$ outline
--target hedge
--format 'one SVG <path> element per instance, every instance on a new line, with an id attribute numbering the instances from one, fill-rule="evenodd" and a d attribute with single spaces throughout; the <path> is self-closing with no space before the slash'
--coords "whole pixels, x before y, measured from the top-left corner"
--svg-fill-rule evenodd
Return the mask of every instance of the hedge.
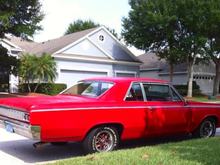
<path id="1" fill-rule="evenodd" d="M 49 95 L 54 95 L 58 94 L 65 89 L 66 89 L 67 85 L 66 84 L 56 83 L 41 83 L 38 88 L 36 92 L 39 93 L 41 93 Z M 20 92 L 24 93 L 29 92 L 28 89 L 28 85 L 26 84 L 22 84 L 20 85 L 19 86 L 19 92 Z M 33 91 L 36 85 L 36 83 L 32 83 L 31 85 L 30 83 L 31 90 Z"/>
<path id="2" fill-rule="evenodd" d="M 8 84 L 1 84 L 0 82 L 0 92 L 8 92 L 9 87 Z"/>
<path id="3" fill-rule="evenodd" d="M 183 96 L 186 96 L 187 95 L 188 85 L 174 85 L 174 86 L 179 93 Z M 194 80 L 193 83 L 193 96 L 198 96 L 202 95 L 200 88 L 200 87 Z"/>

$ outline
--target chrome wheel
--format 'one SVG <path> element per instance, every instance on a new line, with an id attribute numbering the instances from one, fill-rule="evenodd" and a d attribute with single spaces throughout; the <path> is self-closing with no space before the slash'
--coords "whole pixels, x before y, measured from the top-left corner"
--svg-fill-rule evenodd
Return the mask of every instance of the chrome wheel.
<path id="1" fill-rule="evenodd" d="M 215 133 L 215 123 L 213 121 L 209 120 L 206 120 L 201 124 L 200 129 L 200 137 L 203 138 L 207 138 L 213 136 Z"/>
<path id="2" fill-rule="evenodd" d="M 104 130 L 100 132 L 94 137 L 95 146 L 94 146 L 97 151 L 99 152 L 103 152 L 110 151 L 112 148 L 114 144 L 114 138 L 112 133 L 107 130 Z"/>
<path id="3" fill-rule="evenodd" d="M 104 152 L 111 151 L 117 149 L 117 148 L 119 144 L 119 140 L 120 140 L 118 131 L 115 127 L 107 126 L 100 126 L 100 127 L 92 129 L 84 140 L 83 142 L 83 146 L 86 152 L 89 153 L 100 152 Z"/>

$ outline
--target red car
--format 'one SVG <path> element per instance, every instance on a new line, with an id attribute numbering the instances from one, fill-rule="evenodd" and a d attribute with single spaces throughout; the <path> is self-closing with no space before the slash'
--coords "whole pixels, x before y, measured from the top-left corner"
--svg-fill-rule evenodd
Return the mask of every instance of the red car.
<path id="1" fill-rule="evenodd" d="M 216 127 L 220 127 L 220 105 L 185 101 L 172 86 L 168 82 L 160 80 L 144 78 L 94 78 L 80 81 L 75 85 L 56 96 L 23 97 L 17 98 L 10 98 L 0 99 L 0 126 L 7 130 L 30 138 L 39 140 L 41 142 L 51 142 L 56 143 L 72 141 L 82 143 L 88 153 L 97 152 L 110 151 L 117 148 L 121 140 L 169 135 L 186 134 L 192 134 L 198 137 L 210 137 L 215 135 Z"/>

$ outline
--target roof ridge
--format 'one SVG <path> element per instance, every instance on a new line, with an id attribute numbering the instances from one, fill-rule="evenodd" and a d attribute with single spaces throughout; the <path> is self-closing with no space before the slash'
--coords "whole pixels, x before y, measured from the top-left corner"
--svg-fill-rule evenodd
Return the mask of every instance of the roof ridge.
<path id="1" fill-rule="evenodd" d="M 94 28 L 87 29 L 80 31 L 79 31 L 72 33 L 61 36 L 53 39 L 50 39 L 46 41 L 39 42 L 39 44 L 48 42 L 57 40 L 67 37 L 72 36 L 78 34 L 84 33 L 88 31 L 88 33 L 87 34 L 93 31 L 98 28 L 100 27 L 96 27 Z"/>

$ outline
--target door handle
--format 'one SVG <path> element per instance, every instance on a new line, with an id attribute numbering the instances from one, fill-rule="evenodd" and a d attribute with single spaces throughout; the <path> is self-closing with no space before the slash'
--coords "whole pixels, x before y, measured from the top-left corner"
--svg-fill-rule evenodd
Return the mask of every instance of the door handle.
<path id="1" fill-rule="evenodd" d="M 156 108 L 152 107 L 147 108 L 151 111 L 156 110 L 154 109 Z"/>

